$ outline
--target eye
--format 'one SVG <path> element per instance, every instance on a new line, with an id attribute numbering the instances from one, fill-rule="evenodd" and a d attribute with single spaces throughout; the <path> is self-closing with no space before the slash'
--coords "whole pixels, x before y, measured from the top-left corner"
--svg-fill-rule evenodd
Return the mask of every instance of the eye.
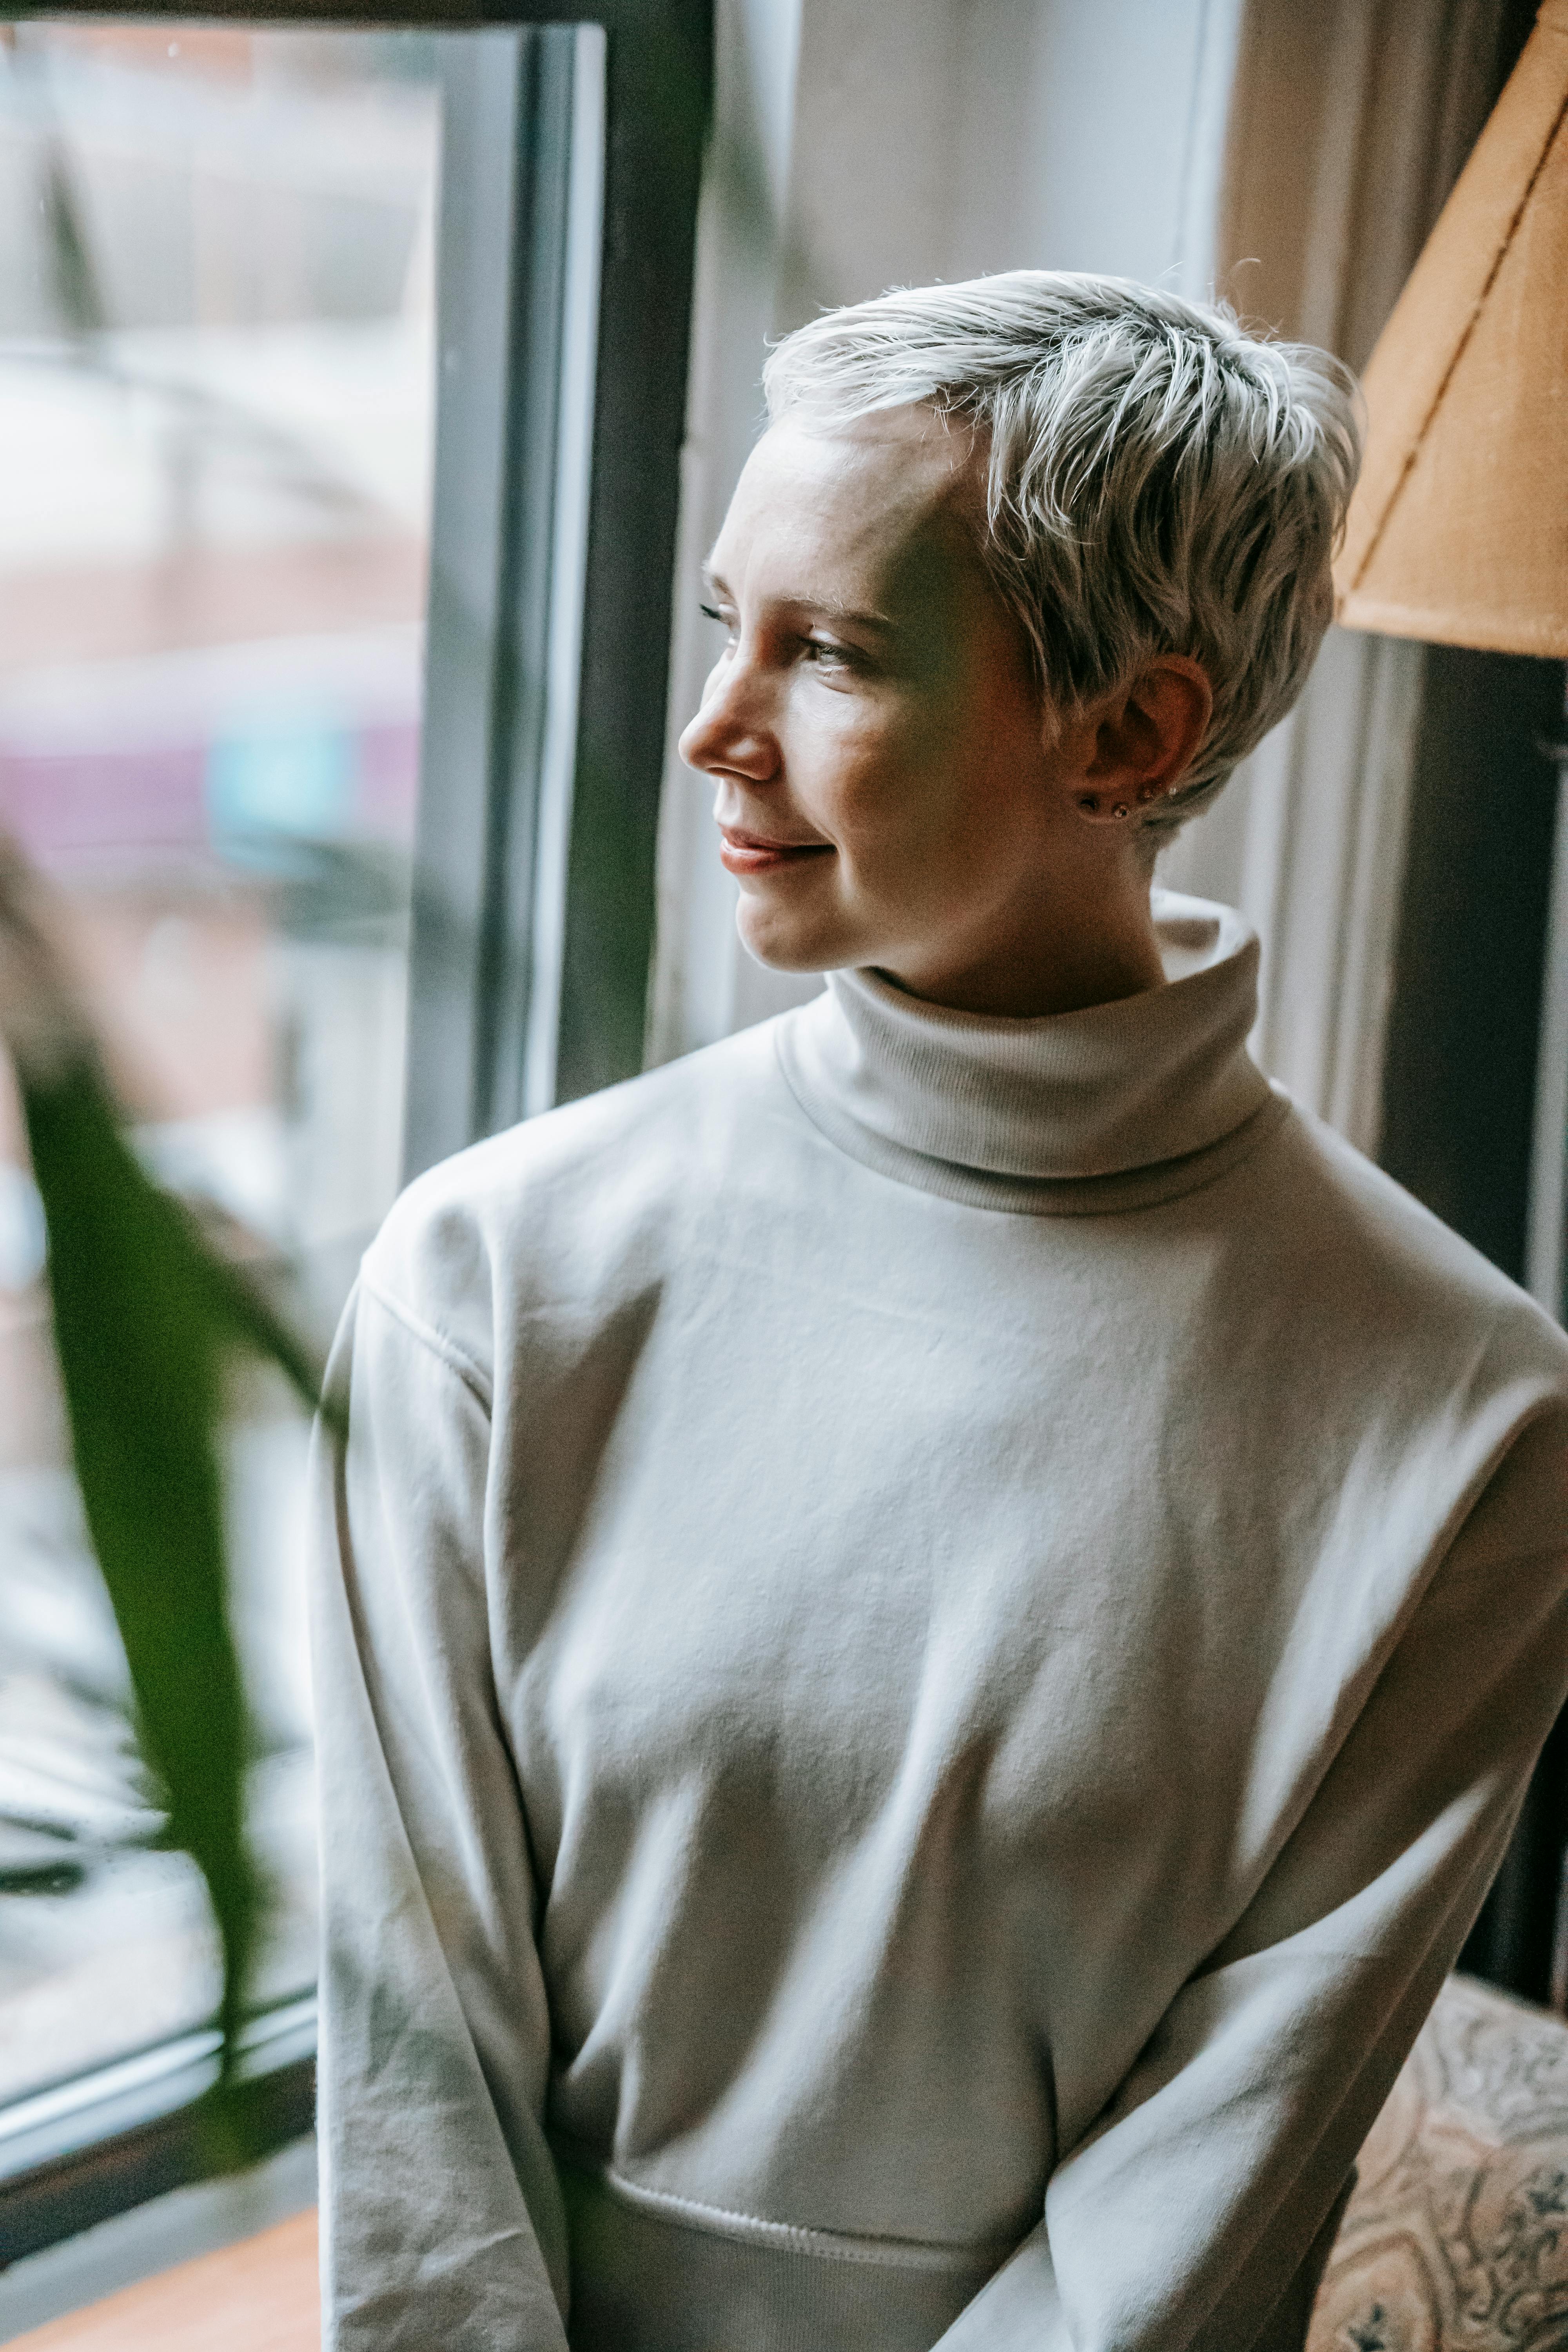
<path id="1" fill-rule="evenodd" d="M 857 650 L 838 642 L 816 637 L 807 637 L 801 640 L 805 657 L 813 666 L 824 670 L 850 669 L 856 667 L 858 657 Z"/>

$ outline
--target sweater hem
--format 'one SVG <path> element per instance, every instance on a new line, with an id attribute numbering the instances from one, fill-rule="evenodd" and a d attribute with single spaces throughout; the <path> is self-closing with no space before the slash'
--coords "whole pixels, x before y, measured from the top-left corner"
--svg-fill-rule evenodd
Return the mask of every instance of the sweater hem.
<path id="1" fill-rule="evenodd" d="M 1012 2245 L 974 2248 L 852 2235 L 769 2221 L 644 2187 L 554 2144 L 567 2220 L 571 2265 L 568 2336 L 571 2352 L 932 2352 L 955 2319 L 1008 2258 Z"/>
<path id="2" fill-rule="evenodd" d="M 568 2141 L 552 2140 L 552 2149 L 561 2166 L 612 2199 L 646 2215 L 734 2242 L 763 2246 L 826 2261 L 939 2272 L 997 2265 L 1014 2249 L 1016 2235 L 975 2244 L 947 2244 L 928 2241 L 843 2233 L 756 2216 L 647 2187 L 574 2149 Z"/>

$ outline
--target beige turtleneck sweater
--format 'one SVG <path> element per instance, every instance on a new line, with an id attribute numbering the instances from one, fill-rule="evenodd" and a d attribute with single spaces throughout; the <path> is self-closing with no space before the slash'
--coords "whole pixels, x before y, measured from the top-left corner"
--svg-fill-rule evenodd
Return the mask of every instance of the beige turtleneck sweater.
<path id="1" fill-rule="evenodd" d="M 1171 898 L 1157 902 L 1169 985 L 1106 1008 L 1015 1024 L 940 1012 L 856 973 L 805 1010 L 475 1148 L 412 1187 L 367 1257 L 331 1376 L 351 1416 L 346 1464 L 321 1458 L 315 1608 L 326 1902 L 322 2070 L 327 2345 L 344 2352 L 1237 2352 L 1298 2346 L 1347 2171 L 1479 1903 L 1568 1677 L 1568 1344 L 1528 1301 L 1385 1178 L 1273 1093 L 1247 1056 L 1258 950 L 1237 917 Z"/>

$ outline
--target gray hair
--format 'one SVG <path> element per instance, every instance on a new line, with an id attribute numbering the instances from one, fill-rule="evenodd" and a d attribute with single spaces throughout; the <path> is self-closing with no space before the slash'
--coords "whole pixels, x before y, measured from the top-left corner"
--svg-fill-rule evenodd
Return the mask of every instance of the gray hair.
<path id="1" fill-rule="evenodd" d="M 1215 691 L 1212 721 L 1185 779 L 1142 820 L 1152 851 L 1216 795 L 1233 769 L 1297 699 L 1333 611 L 1330 563 L 1361 464 L 1353 378 L 1328 353 L 1250 334 L 1226 305 L 1201 305 L 1123 279 L 1021 269 L 957 284 L 899 290 L 822 315 L 784 340 L 770 354 L 763 378 L 770 418 L 831 425 L 915 403 L 971 425 L 988 450 L 983 562 L 1028 636 L 1042 692 L 1052 708 L 1072 709 L 1130 681 L 1153 655 L 1181 652 L 1201 664 Z"/>

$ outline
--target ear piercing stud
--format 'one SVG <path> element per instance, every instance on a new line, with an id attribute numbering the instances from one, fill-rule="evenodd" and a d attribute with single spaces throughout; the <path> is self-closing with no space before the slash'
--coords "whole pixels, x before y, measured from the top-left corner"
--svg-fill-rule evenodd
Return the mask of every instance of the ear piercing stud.
<path id="1" fill-rule="evenodd" d="M 1089 814 L 1098 814 L 1100 810 L 1099 798 L 1091 793 L 1079 796 L 1077 804 L 1081 811 Z M 1145 804 L 1160 797 L 1160 788 L 1155 785 L 1141 788 L 1136 796 L 1140 805 Z M 1115 820 L 1125 820 L 1131 814 L 1130 804 L 1124 802 L 1112 803 L 1110 814 Z"/>

